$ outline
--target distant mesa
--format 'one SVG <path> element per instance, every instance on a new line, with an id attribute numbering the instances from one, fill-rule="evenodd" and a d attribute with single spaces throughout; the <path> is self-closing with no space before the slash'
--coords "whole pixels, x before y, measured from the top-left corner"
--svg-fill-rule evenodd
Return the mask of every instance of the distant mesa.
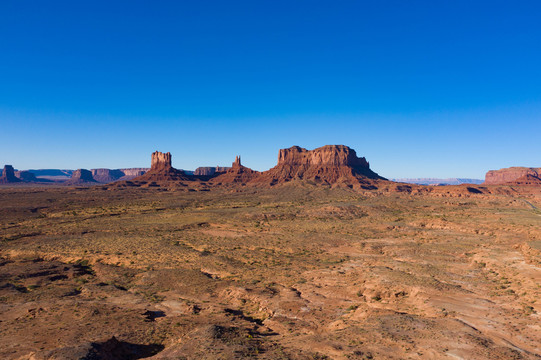
<path id="1" fill-rule="evenodd" d="M 527 185 L 538 184 L 541 179 L 541 168 L 515 167 L 511 167 L 509 168 L 505 168 L 498 170 L 492 170 L 487 172 L 485 176 L 485 180 L 484 185 L 511 184 L 523 185 Z"/>
<path id="2" fill-rule="evenodd" d="M 93 178 L 92 173 L 92 172 L 86 169 L 78 169 L 72 173 L 71 179 L 65 182 L 66 185 L 81 185 L 94 184 L 98 182 Z"/>
<path id="3" fill-rule="evenodd" d="M 18 178 L 25 182 L 36 182 L 41 181 L 36 178 L 35 174 L 29 171 L 16 171 L 15 174 Z"/>
<path id="4" fill-rule="evenodd" d="M 120 179 L 126 174 L 120 170 L 114 170 L 102 168 L 98 168 L 100 169 L 90 169 L 91 173 L 94 180 L 101 183 L 107 183 L 119 180 Z"/>
<path id="5" fill-rule="evenodd" d="M 0 177 L 0 184 L 1 184 L 15 183 L 22 182 L 22 180 L 15 176 L 15 172 L 13 166 L 11 165 L 5 165 L 1 176 Z"/>
<path id="6" fill-rule="evenodd" d="M 432 185 L 436 186 L 443 185 L 450 185 L 471 184 L 482 184 L 484 180 L 467 178 L 448 178 L 444 179 L 436 178 L 395 178 L 389 180 L 396 182 L 413 184 L 422 185 Z"/>
<path id="7" fill-rule="evenodd" d="M 194 175 L 197 176 L 216 176 L 226 172 L 231 168 L 229 167 L 225 167 L 218 166 L 214 167 L 199 167 L 194 171 Z"/>

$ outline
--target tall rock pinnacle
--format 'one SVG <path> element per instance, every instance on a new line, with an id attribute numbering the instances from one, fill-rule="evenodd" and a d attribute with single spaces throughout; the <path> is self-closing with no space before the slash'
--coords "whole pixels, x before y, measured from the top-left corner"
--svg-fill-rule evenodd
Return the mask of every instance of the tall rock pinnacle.
<path id="1" fill-rule="evenodd" d="M 235 167 L 240 167 L 241 165 L 241 159 L 240 155 L 237 155 L 234 162 L 233 162 L 232 166 Z"/>

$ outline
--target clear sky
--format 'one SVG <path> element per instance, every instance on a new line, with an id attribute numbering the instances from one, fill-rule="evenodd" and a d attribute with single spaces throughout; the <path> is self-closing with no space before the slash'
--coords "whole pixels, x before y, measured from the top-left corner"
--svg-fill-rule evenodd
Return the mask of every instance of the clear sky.
<path id="1" fill-rule="evenodd" d="M 297 145 L 311 149 L 327 144 L 346 144 L 368 159 L 373 170 L 386 177 L 461 177 L 482 178 L 487 170 L 511 166 L 541 166 L 541 1 L 176 1 L 45 1 L 1 0 L 0 5 L 0 164 L 12 164 L 17 169 L 46 168 L 149 167 L 151 151 L 171 151 L 175 168 L 194 169 L 199 166 L 229 165 L 239 153 L 244 165 L 262 171 L 275 165 L 279 148 Z"/>

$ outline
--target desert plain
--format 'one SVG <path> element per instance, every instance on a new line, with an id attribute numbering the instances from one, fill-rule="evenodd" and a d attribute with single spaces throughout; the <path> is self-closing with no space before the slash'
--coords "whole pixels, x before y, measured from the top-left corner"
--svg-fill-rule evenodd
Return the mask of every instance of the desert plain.
<path id="1" fill-rule="evenodd" d="M 541 193 L 538 186 L 488 186 L 479 192 L 465 186 L 436 187 L 381 185 L 374 189 L 353 188 L 318 184 L 308 181 L 292 181 L 277 187 L 229 186 L 206 188 L 17 186 L 0 188 L 0 359 L 223 359 L 246 358 L 279 359 L 541 359 Z"/>

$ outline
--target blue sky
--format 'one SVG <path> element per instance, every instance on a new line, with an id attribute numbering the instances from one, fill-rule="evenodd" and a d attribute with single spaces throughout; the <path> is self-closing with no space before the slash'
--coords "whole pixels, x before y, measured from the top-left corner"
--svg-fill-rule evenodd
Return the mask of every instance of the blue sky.
<path id="1" fill-rule="evenodd" d="M 149 166 L 151 151 L 171 151 L 175 167 L 189 169 L 199 166 L 229 165 L 239 153 L 245 165 L 263 171 L 275 165 L 279 148 L 297 145 L 311 149 L 327 144 L 346 144 L 368 159 L 375 171 L 386 177 L 483 177 L 487 170 L 511 166 L 541 166 L 539 135 L 541 131 L 541 3 L 536 1 L 201 1 L 124 1 L 37 1 L 3 0 L 0 6 L 0 164 L 11 164 L 18 168 L 112 168 Z"/>

